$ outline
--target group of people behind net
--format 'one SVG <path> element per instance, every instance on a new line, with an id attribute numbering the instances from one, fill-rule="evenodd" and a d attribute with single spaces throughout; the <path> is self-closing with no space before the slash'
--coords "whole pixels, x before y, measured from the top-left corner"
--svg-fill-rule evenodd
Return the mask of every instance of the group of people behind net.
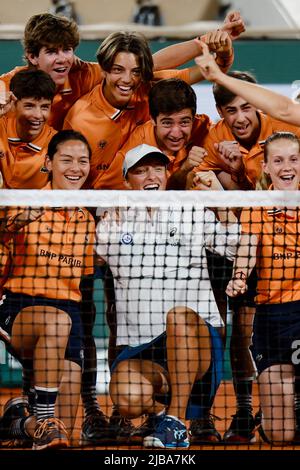
<path id="1" fill-rule="evenodd" d="M 5 443 L 28 446 L 38 450 L 69 447 L 81 396 L 84 412 L 79 445 L 98 445 L 140 443 L 147 447 L 173 448 L 206 443 L 254 443 L 257 424 L 264 439 L 271 443 L 297 441 L 300 401 L 297 369 L 292 358 L 298 336 L 296 316 L 298 307 L 297 264 L 298 211 L 292 207 L 250 211 L 195 209 L 175 210 L 171 203 L 169 207 L 139 209 L 131 207 L 101 209 L 70 207 L 1 207 L 1 266 L 0 336 L 10 353 L 22 363 L 24 395 L 10 399 L 4 406 L 0 426 L 0 440 Z M 145 37 L 133 32 L 112 33 L 101 44 L 96 54 L 98 63 L 84 62 L 73 54 L 80 41 L 75 22 L 45 12 L 29 19 L 24 32 L 24 53 L 28 63 L 1 76 L 0 117 L 0 168 L 5 189 L 58 189 L 185 190 L 252 189 L 297 190 L 300 182 L 298 110 L 288 113 L 279 96 L 276 113 L 262 90 L 257 92 L 254 77 L 246 72 L 227 72 L 233 62 L 232 42 L 245 28 L 238 12 L 228 14 L 221 28 L 196 39 L 173 45 L 152 55 Z M 97 360 L 93 329 L 96 315 L 92 289 L 96 276 L 102 276 L 107 296 L 107 320 L 110 331 L 109 348 L 111 415 L 108 419 L 100 408 L 96 392 Z M 233 329 L 231 340 L 231 360 L 237 410 L 222 439 L 216 428 L 211 410 L 222 377 L 224 344 L 226 337 L 227 295 L 232 299 Z M 196 96 L 191 85 L 204 79 L 216 81 L 213 92 L 221 120 L 214 125 L 205 114 L 196 114 Z M 252 407 L 252 383 L 257 370 L 261 408 L 255 420 Z M 194 67 L 182 69 L 176 67 L 200 55 Z M 134 428 L 131 418 L 146 417 L 142 425 Z"/>

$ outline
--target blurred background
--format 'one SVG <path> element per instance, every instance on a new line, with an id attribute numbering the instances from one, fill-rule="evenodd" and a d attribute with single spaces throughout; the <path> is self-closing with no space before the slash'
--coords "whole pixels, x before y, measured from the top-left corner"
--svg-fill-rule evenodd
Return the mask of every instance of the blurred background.
<path id="1" fill-rule="evenodd" d="M 95 37 L 104 37 L 101 32 L 106 28 L 112 30 L 121 24 L 125 25 L 132 22 L 143 23 L 149 26 L 158 25 L 164 29 L 158 31 L 167 37 L 173 36 L 178 37 L 191 34 L 199 28 L 204 27 L 206 22 L 214 22 L 223 18 L 225 13 L 231 9 L 238 9 L 242 14 L 248 27 L 247 36 L 255 37 L 266 34 L 267 36 L 278 35 L 292 36 L 299 34 L 300 18 L 299 0 L 254 0 L 250 2 L 246 0 L 76 0 L 72 1 L 64 0 L 12 0 L 8 2 L 1 2 L 0 11 L 1 25 L 15 25 L 18 31 L 17 25 L 23 25 L 31 15 L 47 10 L 68 15 L 74 15 L 83 28 L 83 38 L 88 37 L 87 30 L 93 31 Z M 146 33 L 150 36 L 156 35 L 155 31 L 150 30 Z"/>

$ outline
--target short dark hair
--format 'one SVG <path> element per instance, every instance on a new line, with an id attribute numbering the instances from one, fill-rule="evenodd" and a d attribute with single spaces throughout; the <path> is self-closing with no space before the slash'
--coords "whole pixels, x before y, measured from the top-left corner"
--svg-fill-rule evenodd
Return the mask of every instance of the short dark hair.
<path id="1" fill-rule="evenodd" d="M 87 147 L 89 155 L 89 159 L 91 159 L 91 155 L 92 153 L 91 148 L 85 136 L 81 133 L 77 131 L 71 129 L 67 130 L 62 130 L 56 133 L 51 139 L 48 145 L 47 155 L 52 162 L 54 156 L 57 151 L 57 148 L 59 144 L 72 140 L 76 140 L 84 143 Z"/>
<path id="2" fill-rule="evenodd" d="M 96 53 L 97 59 L 99 64 L 104 71 L 110 72 L 117 54 L 123 52 L 131 53 L 137 56 L 139 65 L 141 69 L 142 80 L 147 83 L 153 79 L 153 60 L 150 48 L 147 40 L 143 34 L 136 32 L 122 31 L 110 34 L 101 44 Z"/>
<path id="3" fill-rule="evenodd" d="M 192 87 L 184 81 L 178 78 L 163 79 L 154 84 L 149 93 L 149 108 L 151 117 L 155 120 L 160 113 L 169 114 L 180 111 L 186 108 L 191 109 L 193 117 L 196 113 L 196 95 Z"/>
<path id="4" fill-rule="evenodd" d="M 78 27 L 76 22 L 65 17 L 55 15 L 48 13 L 43 13 L 32 16 L 28 21 L 25 27 L 23 42 L 24 48 L 27 54 L 32 54 L 37 57 L 42 47 L 61 47 L 66 48 L 71 47 L 75 50 L 79 43 L 80 39 Z"/>
<path id="5" fill-rule="evenodd" d="M 299 152 L 300 150 L 300 141 L 298 137 L 293 133 L 292 132 L 280 131 L 281 132 L 276 132 L 269 136 L 266 140 L 264 144 L 264 162 L 267 163 L 268 159 L 268 149 L 270 144 L 277 141 L 282 139 L 292 141 L 290 142 L 296 143 L 298 144 Z"/>
<path id="6" fill-rule="evenodd" d="M 10 89 L 19 101 L 21 98 L 50 99 L 52 102 L 56 92 L 56 86 L 49 74 L 41 70 L 33 69 L 24 69 L 17 72 L 12 78 L 10 82 Z"/>
<path id="7" fill-rule="evenodd" d="M 217 107 L 226 106 L 235 99 L 238 95 L 232 92 L 223 86 L 222 85 L 214 84 L 213 87 L 213 91 L 215 102 Z M 245 71 L 246 72 L 236 71 L 229 71 L 227 75 L 234 78 L 252 83 L 257 83 L 255 76 L 249 72 Z"/>

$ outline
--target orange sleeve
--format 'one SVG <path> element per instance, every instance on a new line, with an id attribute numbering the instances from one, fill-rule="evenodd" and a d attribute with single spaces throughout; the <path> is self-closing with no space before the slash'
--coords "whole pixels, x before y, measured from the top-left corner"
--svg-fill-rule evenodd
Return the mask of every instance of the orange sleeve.
<path id="1" fill-rule="evenodd" d="M 278 132 L 282 131 L 291 132 L 295 134 L 299 139 L 300 137 L 300 127 L 278 120 L 271 118 L 272 124 L 272 128 L 273 132 Z"/>
<path id="2" fill-rule="evenodd" d="M 240 222 L 242 226 L 242 231 L 243 233 L 260 235 L 262 232 L 263 218 L 263 214 L 264 208 L 246 208 L 242 210 L 242 211 L 240 219 Z"/>
<path id="3" fill-rule="evenodd" d="M 155 82 L 160 80 L 162 79 L 175 78 L 179 78 L 188 83 L 190 83 L 190 73 L 188 68 L 184 68 L 186 69 L 171 69 L 158 71 L 154 72 L 154 77 L 153 81 Z"/>
<path id="4" fill-rule="evenodd" d="M 6 219 L 7 210 L 8 210 L 7 206 L 0 206 L 0 221 Z"/>
<path id="5" fill-rule="evenodd" d="M 213 124 L 211 120 L 208 115 L 202 114 L 200 115 L 196 115 L 194 120 L 193 125 L 191 136 L 191 139 L 192 145 L 195 145 L 204 147 L 205 139 L 206 139 Z"/>

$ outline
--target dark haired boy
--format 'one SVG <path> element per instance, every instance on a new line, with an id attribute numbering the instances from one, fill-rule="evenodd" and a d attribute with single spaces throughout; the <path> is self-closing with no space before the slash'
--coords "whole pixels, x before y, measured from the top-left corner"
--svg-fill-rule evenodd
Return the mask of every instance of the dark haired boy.
<path id="1" fill-rule="evenodd" d="M 46 73 L 40 70 L 33 70 L 29 69 L 17 72 L 10 82 L 10 93 L 6 95 L 5 104 L 0 105 L 0 112 L 2 116 L 0 120 L 0 170 L 2 174 L 4 188 L 23 189 L 40 189 L 47 183 L 48 176 L 44 164 L 48 143 L 56 131 L 47 124 L 51 110 L 51 105 L 55 95 L 55 85 L 51 77 Z"/>

